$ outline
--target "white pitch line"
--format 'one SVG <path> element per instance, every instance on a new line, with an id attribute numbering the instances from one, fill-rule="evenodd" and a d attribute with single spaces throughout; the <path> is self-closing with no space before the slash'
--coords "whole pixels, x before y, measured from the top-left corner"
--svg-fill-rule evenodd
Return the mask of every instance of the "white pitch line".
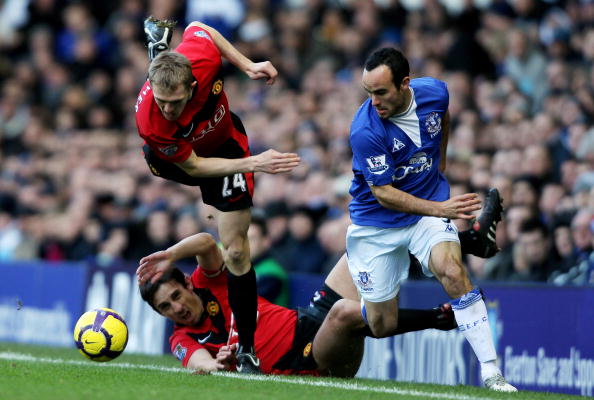
<path id="1" fill-rule="evenodd" d="M 490 398 L 485 398 L 455 394 L 393 388 L 382 386 L 371 386 L 358 383 L 335 382 L 329 379 L 321 378 L 317 378 L 313 380 L 295 377 L 291 378 L 281 376 L 263 375 L 247 375 L 228 372 L 216 372 L 212 375 L 230 378 L 251 381 L 261 381 L 305 385 L 317 387 L 328 387 L 350 391 L 358 391 L 382 393 L 418 397 L 438 399 L 461 400 L 490 400 Z M 0 359 L 15 361 L 36 362 L 56 364 L 64 364 L 85 366 L 89 367 L 112 368 L 133 368 L 165 372 L 182 373 L 191 373 L 192 371 L 184 368 L 170 367 L 165 367 L 154 365 L 123 363 L 114 362 L 108 363 L 97 363 L 90 361 L 69 360 L 38 357 L 27 354 L 10 352 L 0 352 Z"/>
<path id="2" fill-rule="evenodd" d="M 54 359 L 33 356 L 28 354 L 9 352 L 0 352 L 0 359 L 4 359 L 14 361 L 22 361 L 37 362 L 55 364 L 62 364 L 84 366 L 89 367 L 112 368 L 133 368 L 166 372 L 173 372 L 190 373 L 193 372 L 184 368 L 172 367 L 165 367 L 154 365 L 138 364 L 111 362 L 113 363 L 106 363 L 89 361 Z"/>

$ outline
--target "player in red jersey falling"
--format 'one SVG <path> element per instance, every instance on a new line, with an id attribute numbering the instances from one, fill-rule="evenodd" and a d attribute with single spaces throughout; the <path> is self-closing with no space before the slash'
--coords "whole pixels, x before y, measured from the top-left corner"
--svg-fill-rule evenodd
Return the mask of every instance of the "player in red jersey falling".
<path id="1" fill-rule="evenodd" d="M 240 119 L 230 111 L 225 93 L 221 69 L 223 56 L 252 79 L 265 79 L 267 84 L 273 84 L 278 72 L 269 61 L 254 63 L 239 52 L 217 30 L 198 22 L 191 22 L 184 31 L 181 43 L 174 51 L 168 51 L 173 26 L 171 22 L 148 18 L 145 22 L 145 30 L 151 63 L 149 67 L 148 79 L 140 91 L 135 107 L 138 132 L 145 141 L 143 148 L 148 165 L 154 175 L 188 185 L 200 187 L 203 201 L 219 210 L 218 231 L 224 250 L 224 259 L 229 272 L 227 281 L 230 305 L 235 316 L 239 340 L 237 356 L 239 372 L 259 373 L 259 362 L 253 351 L 256 320 L 257 295 L 255 274 L 251 265 L 247 235 L 254 184 L 253 172 L 275 173 L 290 172 L 300 161 L 298 155 L 270 150 L 255 156 L 250 155 L 247 135 Z"/>
<path id="2" fill-rule="evenodd" d="M 166 250 L 157 252 L 143 258 L 137 271 L 142 298 L 158 312 L 175 323 L 170 342 L 172 353 L 188 368 L 203 372 L 235 369 L 237 339 L 233 332 L 234 323 L 227 292 L 228 273 L 225 269 L 222 254 L 212 236 L 204 232 L 183 240 Z M 258 298 L 258 321 L 255 333 L 255 351 L 261 362 L 261 371 L 270 374 L 302 374 L 353 377 L 357 371 L 362 358 L 365 336 L 370 336 L 371 332 L 362 319 L 356 289 L 350 277 L 344 256 L 329 274 L 322 288 L 315 293 L 308 308 L 293 310 L 273 304 L 262 298 Z M 429 328 L 450 330 L 457 327 L 450 305 L 446 304 L 430 310 L 399 310 L 399 328 L 394 334 Z M 197 258 L 198 266 L 189 277 L 173 266 L 176 260 L 193 256 Z"/>

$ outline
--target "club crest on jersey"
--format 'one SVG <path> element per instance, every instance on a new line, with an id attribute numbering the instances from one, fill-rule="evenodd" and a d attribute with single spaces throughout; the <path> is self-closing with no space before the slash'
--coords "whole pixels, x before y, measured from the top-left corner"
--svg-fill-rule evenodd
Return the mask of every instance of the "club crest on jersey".
<path id="1" fill-rule="evenodd" d="M 405 147 L 405 145 L 403 142 L 396 138 L 393 138 L 393 147 L 392 152 L 396 152 Z"/>
<path id="2" fill-rule="evenodd" d="M 426 130 L 430 133 L 431 138 L 435 137 L 441 130 L 441 122 L 442 120 L 440 115 L 436 112 L 431 112 L 427 117 L 425 121 L 425 126 Z"/>
<path id="3" fill-rule="evenodd" d="M 304 347 L 303 354 L 304 357 L 308 357 L 311 352 L 312 344 L 312 342 L 310 342 Z"/>
<path id="4" fill-rule="evenodd" d="M 215 81 L 212 87 L 212 92 L 215 96 L 216 95 L 220 94 L 223 89 L 223 82 L 221 79 L 217 79 L 219 80 Z"/>
<path id="5" fill-rule="evenodd" d="M 181 361 L 185 358 L 187 351 L 187 349 L 179 344 L 177 344 L 174 351 L 174 354 L 177 359 Z"/>
<path id="6" fill-rule="evenodd" d="M 364 271 L 358 273 L 358 276 L 357 283 L 362 291 L 368 292 L 372 292 L 373 291 L 373 287 L 371 287 L 373 283 L 368 272 Z"/>
<path id="7" fill-rule="evenodd" d="M 171 146 L 164 147 L 160 147 L 159 150 L 164 154 L 167 156 L 171 156 L 175 154 L 177 152 L 178 148 L 178 146 L 176 145 L 169 145 Z"/>
<path id="8" fill-rule="evenodd" d="M 368 169 L 371 173 L 380 175 L 388 169 L 388 165 L 386 163 L 386 156 L 387 155 L 383 154 L 378 156 L 373 156 L 366 158 L 366 160 L 368 164 Z"/>
<path id="9" fill-rule="evenodd" d="M 219 304 L 215 301 L 209 301 L 206 306 L 206 309 L 209 314 L 209 315 L 213 316 L 217 314 L 218 313 L 220 309 Z"/>

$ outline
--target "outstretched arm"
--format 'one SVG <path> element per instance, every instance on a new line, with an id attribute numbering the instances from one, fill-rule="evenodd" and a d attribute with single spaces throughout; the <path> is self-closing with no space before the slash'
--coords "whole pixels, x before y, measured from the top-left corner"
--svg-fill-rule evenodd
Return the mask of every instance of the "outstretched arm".
<path id="1" fill-rule="evenodd" d="M 248 75 L 249 79 L 266 79 L 266 83 L 270 85 L 273 84 L 278 74 L 276 68 L 268 61 L 254 63 L 240 52 L 226 39 L 215 29 L 207 25 L 200 22 L 191 22 L 186 29 L 193 26 L 199 27 L 207 31 L 213 39 L 215 44 L 224 58 L 225 58 L 239 69 Z"/>
<path id="2" fill-rule="evenodd" d="M 186 368 L 195 370 L 197 374 L 198 373 L 206 373 L 214 371 L 219 371 L 223 370 L 228 369 L 228 365 L 217 358 L 213 358 L 207 350 L 203 348 L 200 348 L 193 353 L 188 361 Z"/>
<path id="3" fill-rule="evenodd" d="M 172 268 L 175 261 L 186 258 L 195 256 L 201 267 L 207 271 L 218 271 L 223 263 L 223 256 L 214 239 L 209 233 L 199 233 L 182 240 L 169 248 L 165 250 L 156 252 L 141 259 L 136 272 L 140 285 L 150 279 L 154 283 L 165 272 Z"/>
<path id="4" fill-rule="evenodd" d="M 185 161 L 176 164 L 188 174 L 195 177 L 219 177 L 232 175 L 236 173 L 257 172 L 261 172 L 273 174 L 289 172 L 299 164 L 300 160 L 299 156 L 294 153 L 282 153 L 270 149 L 257 155 L 244 158 L 232 159 L 209 157 L 199 157 L 193 151 Z"/>
<path id="5" fill-rule="evenodd" d="M 371 186 L 371 191 L 381 205 L 384 207 L 406 213 L 420 215 L 431 216 L 454 219 L 463 219 L 470 220 L 476 217 L 470 213 L 481 208 L 480 201 L 476 193 L 469 193 L 456 196 L 442 202 L 432 201 L 419 198 L 395 188 L 391 185 L 384 185 L 382 186 Z"/>

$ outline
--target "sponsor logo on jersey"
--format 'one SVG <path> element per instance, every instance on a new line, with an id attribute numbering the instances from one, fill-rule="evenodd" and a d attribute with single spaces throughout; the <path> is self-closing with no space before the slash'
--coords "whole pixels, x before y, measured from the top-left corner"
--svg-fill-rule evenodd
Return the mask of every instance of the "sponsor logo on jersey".
<path id="1" fill-rule="evenodd" d="M 395 152 L 400 150 L 405 147 L 405 144 L 403 142 L 396 138 L 393 138 L 393 147 L 392 152 Z"/>
<path id="2" fill-rule="evenodd" d="M 164 147 L 159 147 L 159 150 L 164 154 L 167 156 L 171 156 L 175 154 L 177 152 L 178 148 L 178 146 L 176 145 L 172 145 Z"/>
<path id="3" fill-rule="evenodd" d="M 219 313 L 220 308 L 219 304 L 215 301 L 209 301 L 206 306 L 206 309 L 209 314 L 209 315 L 213 316 Z"/>
<path id="4" fill-rule="evenodd" d="M 220 78 L 219 80 L 215 81 L 212 87 L 212 92 L 215 96 L 216 95 L 220 94 L 223 89 L 223 82 Z"/>
<path id="5" fill-rule="evenodd" d="M 179 344 L 177 344 L 174 351 L 174 354 L 177 359 L 181 361 L 185 358 L 187 351 L 187 349 Z"/>
<path id="6" fill-rule="evenodd" d="M 212 119 L 208 121 L 206 127 L 196 134 L 191 137 L 190 141 L 193 142 L 198 141 L 211 132 L 214 131 L 219 122 L 222 120 L 226 113 L 225 107 L 222 103 L 216 111 Z"/>
<path id="7" fill-rule="evenodd" d="M 358 276 L 357 283 L 362 291 L 368 292 L 372 292 L 374 290 L 372 286 L 373 282 L 370 277 L 369 273 L 365 271 L 363 271 L 358 273 Z"/>
<path id="8" fill-rule="evenodd" d="M 455 233 L 455 229 L 453 228 L 451 224 L 447 223 L 449 224 L 446 224 L 445 228 L 445 232 L 454 233 Z"/>
<path id="9" fill-rule="evenodd" d="M 441 130 L 441 122 L 442 120 L 440 115 L 436 112 L 431 112 L 427 117 L 425 121 L 425 127 L 426 129 L 429 133 L 431 138 L 434 138 Z"/>
<path id="10" fill-rule="evenodd" d="M 209 40 L 211 40 L 211 39 L 207 33 L 205 31 L 199 30 L 200 31 L 195 31 L 194 34 L 196 37 L 205 38 Z"/>
<path id="11" fill-rule="evenodd" d="M 311 352 L 312 346 L 312 342 L 310 342 L 304 347 L 303 351 L 303 355 L 304 357 L 308 357 Z"/>
<path id="12" fill-rule="evenodd" d="M 381 155 L 368 157 L 366 160 L 368 164 L 368 169 L 371 173 L 376 174 L 381 174 L 387 170 L 388 166 L 386 162 L 386 154 Z"/>
<path id="13" fill-rule="evenodd" d="M 396 168 L 394 172 L 393 179 L 397 181 L 403 179 L 410 174 L 417 174 L 431 169 L 433 162 L 432 158 L 428 158 L 426 153 L 420 152 L 413 155 L 409 160 L 407 165 L 402 165 Z"/>

